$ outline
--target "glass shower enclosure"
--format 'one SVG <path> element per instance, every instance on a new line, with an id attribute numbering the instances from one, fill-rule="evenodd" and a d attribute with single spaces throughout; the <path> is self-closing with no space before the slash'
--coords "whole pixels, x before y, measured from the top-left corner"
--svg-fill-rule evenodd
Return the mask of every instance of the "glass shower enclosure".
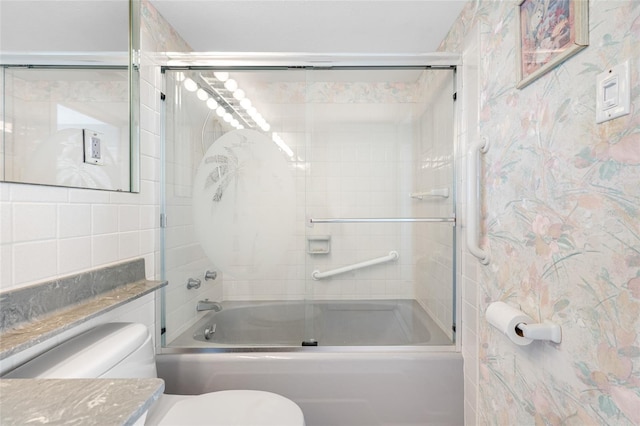
<path id="1" fill-rule="evenodd" d="M 450 66 L 332 67 L 164 67 L 163 119 L 162 274 L 169 283 L 163 294 L 163 344 L 167 347 L 232 349 L 340 347 L 449 346 L 455 344 L 455 218 L 454 117 L 456 69 Z"/>

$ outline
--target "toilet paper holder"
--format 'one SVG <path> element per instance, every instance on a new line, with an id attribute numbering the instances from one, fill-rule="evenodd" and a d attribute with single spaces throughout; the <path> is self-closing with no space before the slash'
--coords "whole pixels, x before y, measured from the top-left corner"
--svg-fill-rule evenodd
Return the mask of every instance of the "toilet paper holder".
<path id="1" fill-rule="evenodd" d="M 548 340 L 557 343 L 561 343 L 562 338 L 561 327 L 557 324 L 550 321 L 545 321 L 542 323 L 534 324 L 520 323 L 515 326 L 515 331 L 519 336 L 534 340 Z"/>
<path id="2" fill-rule="evenodd" d="M 522 346 L 530 344 L 535 340 L 547 340 L 556 343 L 561 343 L 562 337 L 561 327 L 559 325 L 547 320 L 542 323 L 536 323 L 532 317 L 502 301 L 498 301 L 490 304 L 486 311 L 486 318 L 488 322 L 499 330 L 504 334 L 514 343 Z"/>

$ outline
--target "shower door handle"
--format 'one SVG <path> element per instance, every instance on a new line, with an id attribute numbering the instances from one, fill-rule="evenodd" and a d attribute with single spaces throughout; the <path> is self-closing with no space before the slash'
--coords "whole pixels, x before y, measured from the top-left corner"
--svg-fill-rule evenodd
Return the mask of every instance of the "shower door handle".
<path id="1" fill-rule="evenodd" d="M 478 165 L 480 161 L 480 153 L 485 154 L 489 148 L 488 140 L 484 139 L 473 143 L 472 144 L 468 154 L 467 180 L 466 241 L 468 249 L 481 263 L 485 265 L 489 264 L 489 253 L 480 247 L 479 242 L 478 233 L 480 213 L 480 196 L 479 185 L 481 178 L 479 174 Z"/>

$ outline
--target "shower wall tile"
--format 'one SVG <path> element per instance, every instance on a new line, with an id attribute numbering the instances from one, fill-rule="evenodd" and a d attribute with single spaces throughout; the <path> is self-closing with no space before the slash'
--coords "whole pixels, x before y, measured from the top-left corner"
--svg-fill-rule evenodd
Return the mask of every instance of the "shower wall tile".
<path id="1" fill-rule="evenodd" d="M 96 235 L 92 236 L 92 264 L 103 265 L 113 263 L 119 259 L 119 234 L 115 233 L 110 234 Z"/>
<path id="2" fill-rule="evenodd" d="M 32 241 L 55 238 L 56 234 L 56 205 L 52 204 L 38 203 L 13 203 L 13 238 L 14 242 Z"/>
<path id="3" fill-rule="evenodd" d="M 79 270 L 88 269 L 91 267 L 92 261 L 91 238 L 86 236 L 84 237 L 58 239 L 58 272 L 61 274 L 68 274 Z"/>
<path id="4" fill-rule="evenodd" d="M 11 287 L 17 287 L 26 283 L 42 280 L 57 273 L 57 257 L 58 259 L 57 245 L 55 240 L 47 240 L 25 243 L 13 243 L 13 280 L 9 282 L 16 283 Z"/>
<path id="5" fill-rule="evenodd" d="M 91 205 L 87 204 L 59 204 L 57 217 L 58 221 L 58 237 L 61 238 L 80 237 L 91 233 Z"/>
<path id="6" fill-rule="evenodd" d="M 92 234 L 96 235 L 99 234 L 104 234 L 113 233 L 118 231 L 118 212 L 119 206 L 115 205 L 92 205 Z"/>

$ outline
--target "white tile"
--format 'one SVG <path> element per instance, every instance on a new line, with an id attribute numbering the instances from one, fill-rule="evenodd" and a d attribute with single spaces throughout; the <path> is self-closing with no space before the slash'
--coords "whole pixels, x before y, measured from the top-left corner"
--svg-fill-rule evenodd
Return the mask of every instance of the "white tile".
<path id="1" fill-rule="evenodd" d="M 18 202 L 66 202 L 69 197 L 69 189 L 65 188 L 48 186 L 17 184 L 11 184 L 9 188 L 11 201 Z"/>
<path id="2" fill-rule="evenodd" d="M 153 253 L 156 248 L 156 234 L 158 231 L 154 229 L 146 229 L 148 230 L 143 230 L 139 232 L 140 241 L 139 245 L 140 254 L 146 254 Z"/>
<path id="3" fill-rule="evenodd" d="M 464 426 L 475 426 L 477 425 L 476 414 L 476 403 L 471 403 L 467 400 L 465 398 L 464 419 Z"/>
<path id="4" fill-rule="evenodd" d="M 140 158 L 141 175 L 141 179 L 153 181 L 159 181 L 159 160 L 153 157 L 142 154 Z"/>
<path id="5" fill-rule="evenodd" d="M 117 191 L 119 192 L 110 192 L 109 197 L 109 204 L 128 204 L 130 205 L 139 204 L 140 200 L 139 194 L 135 193 L 127 192 L 123 192 Z"/>
<path id="6" fill-rule="evenodd" d="M 103 191 L 84 189 L 69 189 L 69 202 L 73 203 L 77 203 L 98 204 L 98 203 L 105 204 L 109 202 L 109 191 Z"/>
<path id="7" fill-rule="evenodd" d="M 103 235 L 92 236 L 92 266 L 95 267 L 100 266 L 114 262 L 118 260 L 119 246 L 119 241 L 118 234 L 107 234 Z"/>
<path id="8" fill-rule="evenodd" d="M 465 276 L 462 277 L 463 283 L 463 300 L 469 303 L 473 306 L 477 306 L 478 283 L 472 280 Z"/>
<path id="9" fill-rule="evenodd" d="M 464 301 L 463 300 L 462 307 L 462 318 L 463 326 L 467 327 L 473 331 L 477 330 L 478 315 L 478 311 L 476 306 L 470 304 Z"/>
<path id="10" fill-rule="evenodd" d="M 118 207 L 119 211 L 119 231 L 124 232 L 128 231 L 132 231 L 140 229 L 140 206 L 134 205 L 122 205 Z"/>
<path id="11" fill-rule="evenodd" d="M 101 205 L 92 205 L 92 234 L 103 234 L 118 232 L 118 206 L 114 205 L 107 205 L 101 204 Z"/>
<path id="12" fill-rule="evenodd" d="M 6 202 L 0 202 L 0 243 L 3 244 L 9 243 L 13 241 L 13 231 L 12 212 L 12 208 L 10 203 Z"/>
<path id="13" fill-rule="evenodd" d="M 6 290 L 14 286 L 13 279 L 13 263 L 12 246 L 7 244 L 8 245 L 0 245 L 0 290 Z"/>
<path id="14" fill-rule="evenodd" d="M 155 105 L 156 103 L 154 97 L 155 93 L 155 89 L 149 81 L 145 80 L 140 80 L 140 103 L 152 109 L 155 109 Z"/>
<path id="15" fill-rule="evenodd" d="M 159 136 L 145 130 L 141 130 L 140 135 L 140 154 L 148 156 L 155 158 L 159 158 L 160 148 L 160 140 Z"/>
<path id="16" fill-rule="evenodd" d="M 58 240 L 58 274 L 67 274 L 88 269 L 91 267 L 91 237 L 85 236 L 87 237 L 62 239 Z"/>
<path id="17" fill-rule="evenodd" d="M 158 204 L 159 200 L 158 193 L 158 187 L 156 183 L 152 181 L 146 180 L 141 180 L 140 185 L 140 205 L 154 205 Z"/>
<path id="18" fill-rule="evenodd" d="M 55 204 L 25 203 L 13 203 L 13 240 L 17 242 L 41 240 L 55 238 L 56 236 L 56 222 L 57 213 Z"/>
<path id="19" fill-rule="evenodd" d="M 57 273 L 57 244 L 55 240 L 49 240 L 30 243 L 18 244 L 13 244 L 13 261 L 14 283 L 15 285 L 43 280 L 47 278 L 55 277 Z"/>
<path id="20" fill-rule="evenodd" d="M 10 189 L 9 189 L 12 184 L 4 182 L 0 182 L 0 201 L 8 201 L 10 198 Z"/>
<path id="21" fill-rule="evenodd" d="M 91 234 L 91 206 L 87 204 L 60 204 L 58 207 L 58 238 L 65 238 L 85 236 Z"/>
<path id="22" fill-rule="evenodd" d="M 140 238 L 138 230 L 133 232 L 124 232 L 118 234 L 119 240 L 119 259 L 126 259 L 136 257 L 140 254 Z"/>
<path id="23" fill-rule="evenodd" d="M 140 229 L 148 229 L 157 228 L 159 225 L 159 210 L 157 206 L 153 205 L 141 205 L 140 208 Z"/>

